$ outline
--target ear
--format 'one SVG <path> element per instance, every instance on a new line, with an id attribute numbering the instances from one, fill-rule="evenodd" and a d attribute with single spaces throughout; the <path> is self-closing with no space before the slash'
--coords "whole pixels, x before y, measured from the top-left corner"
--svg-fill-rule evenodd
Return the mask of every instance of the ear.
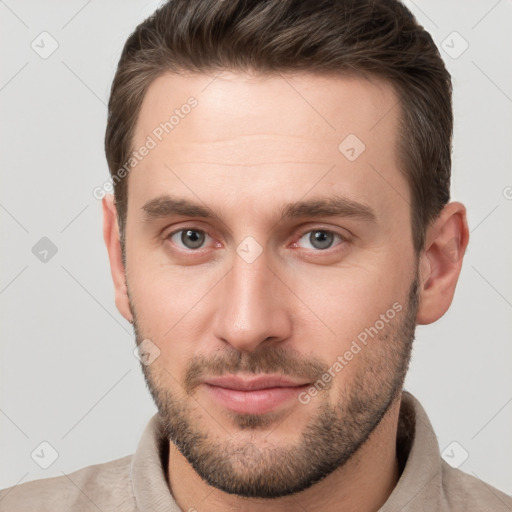
<path id="1" fill-rule="evenodd" d="M 417 324 L 428 324 L 440 319 L 448 309 L 452 301 L 462 265 L 463 257 L 469 241 L 469 231 L 467 223 L 466 212 L 464 205 L 458 202 L 453 202 L 446 205 L 439 216 L 427 230 L 426 235 L 425 247 L 420 258 L 420 302 L 417 317 Z"/>
<path id="2" fill-rule="evenodd" d="M 102 199 L 103 213 L 103 236 L 107 248 L 115 291 L 115 301 L 117 309 L 128 322 L 133 323 L 133 318 L 128 298 L 126 282 L 126 272 L 122 260 L 122 255 L 117 214 L 117 210 L 114 201 L 114 195 L 108 194 Z"/>

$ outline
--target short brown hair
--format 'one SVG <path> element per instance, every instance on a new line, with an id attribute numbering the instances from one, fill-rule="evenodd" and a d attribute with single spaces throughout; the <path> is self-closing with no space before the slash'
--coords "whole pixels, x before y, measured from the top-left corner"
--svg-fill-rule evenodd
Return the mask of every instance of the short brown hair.
<path id="1" fill-rule="evenodd" d="M 427 227 L 438 215 L 450 198 L 451 146 L 453 124 L 451 78 L 430 35 L 419 25 L 410 11 L 398 0 L 170 0 L 137 27 L 126 41 L 113 82 L 108 107 L 108 120 L 105 138 L 105 150 L 110 173 L 114 181 L 114 192 L 124 257 L 124 238 L 127 209 L 127 177 L 121 179 L 115 174 L 128 161 L 132 148 L 134 130 L 144 95 L 150 84 L 159 76 L 167 72 L 182 72 L 249 71 L 264 74 L 291 72 L 336 73 L 378 77 L 392 84 L 397 92 L 401 109 L 398 150 L 401 166 L 410 188 L 413 243 L 417 255 L 423 249 Z"/>

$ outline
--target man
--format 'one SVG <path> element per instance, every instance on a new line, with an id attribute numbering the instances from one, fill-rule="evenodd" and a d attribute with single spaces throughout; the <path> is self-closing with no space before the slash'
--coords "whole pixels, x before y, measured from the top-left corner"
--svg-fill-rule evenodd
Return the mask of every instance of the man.
<path id="1" fill-rule="evenodd" d="M 431 38 L 398 1 L 171 0 L 137 28 L 125 45 L 112 87 L 105 147 L 116 195 L 103 198 L 104 232 L 120 314 L 133 324 L 144 375 L 159 412 L 148 424 L 135 455 L 59 477 L 20 485 L 0 494 L 0 510 L 244 511 L 319 510 L 325 511 L 512 510 L 512 498 L 445 463 L 424 409 L 403 387 L 416 325 L 433 323 L 447 311 L 452 300 L 469 236 L 464 205 L 449 201 L 452 120 L 450 78 Z"/>

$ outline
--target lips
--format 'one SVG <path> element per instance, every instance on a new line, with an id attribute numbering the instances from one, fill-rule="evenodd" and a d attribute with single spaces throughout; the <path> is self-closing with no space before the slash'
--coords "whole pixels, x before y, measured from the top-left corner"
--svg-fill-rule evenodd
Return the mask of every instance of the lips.
<path id="1" fill-rule="evenodd" d="M 310 384 L 310 382 L 295 380 L 281 375 L 262 375 L 254 377 L 246 377 L 230 375 L 214 377 L 204 379 L 204 387 L 212 399 L 222 407 L 241 414 L 264 414 L 294 401 L 298 404 L 297 398 L 299 393 Z"/>
<path id="2" fill-rule="evenodd" d="M 222 376 L 209 378 L 205 380 L 205 383 L 211 385 L 236 390 L 246 391 L 259 390 L 271 388 L 288 387 L 299 387 L 310 383 L 309 382 L 303 381 L 297 381 L 278 375 L 277 376 L 265 375 L 249 378 L 244 378 L 237 376 L 227 375 L 229 376 Z"/>

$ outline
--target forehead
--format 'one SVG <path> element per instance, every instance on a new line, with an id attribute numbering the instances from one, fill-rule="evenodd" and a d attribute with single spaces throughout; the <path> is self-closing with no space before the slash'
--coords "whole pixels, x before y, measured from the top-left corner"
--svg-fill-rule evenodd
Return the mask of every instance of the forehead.
<path id="1" fill-rule="evenodd" d="M 336 190 L 353 199 L 371 202 L 376 210 L 389 208 L 389 201 L 408 198 L 407 186 L 399 170 L 396 150 L 399 110 L 398 99 L 391 85 L 383 81 L 352 76 L 326 75 L 305 73 L 262 76 L 224 71 L 216 75 L 196 74 L 181 75 L 165 74 L 156 79 L 148 89 L 141 107 L 133 139 L 133 149 L 137 150 L 151 139 L 154 146 L 130 173 L 129 201 L 139 209 L 144 201 L 165 193 L 179 192 L 190 197 L 194 194 L 222 206 L 217 192 L 222 189 L 224 198 L 244 195 L 248 209 L 252 199 L 261 201 L 262 196 L 290 201 L 314 186 L 316 192 Z"/>
<path id="2" fill-rule="evenodd" d="M 245 73 L 241 74 L 225 71 L 215 75 L 193 74 L 176 75 L 168 73 L 156 78 L 148 88 L 141 107 L 135 133 L 135 139 L 139 139 L 170 119 L 173 113 L 179 114 L 167 143 L 213 141 L 219 141 L 225 133 L 228 137 L 259 134 L 263 135 L 290 135 L 304 138 L 312 142 L 335 142 L 348 133 L 358 133 L 362 138 L 375 127 L 376 122 L 383 122 L 383 130 L 389 132 L 389 128 L 395 128 L 398 111 L 398 102 L 391 84 L 377 79 L 365 79 L 351 75 L 298 73 L 265 76 Z M 189 110 L 186 105 L 193 97 L 197 103 L 190 116 L 180 114 L 180 110 Z M 324 145 L 323 150 L 333 150 L 332 145 Z M 214 134 L 208 131 L 215 126 Z M 187 116 L 190 120 L 182 123 Z"/>

